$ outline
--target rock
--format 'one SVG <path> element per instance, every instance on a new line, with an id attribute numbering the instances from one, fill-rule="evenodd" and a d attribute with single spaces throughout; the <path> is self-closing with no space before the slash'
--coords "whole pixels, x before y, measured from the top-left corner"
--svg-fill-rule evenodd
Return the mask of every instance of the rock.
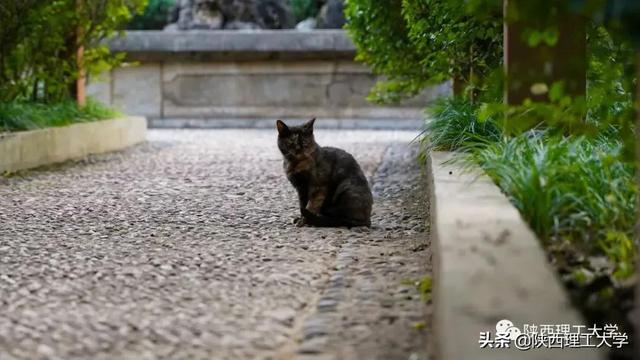
<path id="1" fill-rule="evenodd" d="M 263 28 L 272 29 L 289 29 L 294 27 L 294 17 L 286 0 L 254 0 L 255 12 L 259 24 L 261 24 Z"/>
<path id="2" fill-rule="evenodd" d="M 206 29 L 222 29 L 223 21 L 224 20 L 215 0 L 179 0 L 172 11 L 170 17 L 173 17 L 179 30 Z M 179 18 L 175 19 L 175 14 L 177 14 Z"/>
<path id="3" fill-rule="evenodd" d="M 327 347 L 327 337 L 316 337 L 308 340 L 305 340 L 298 350 L 298 353 L 303 354 L 321 354 L 326 351 Z"/>
<path id="4" fill-rule="evenodd" d="M 305 341 L 317 337 L 321 337 L 326 336 L 329 332 L 329 325 L 326 320 L 317 316 L 315 316 L 306 320 L 303 330 L 303 336 Z"/>
<path id="5" fill-rule="evenodd" d="M 172 9 L 168 17 L 171 24 L 164 28 L 168 31 L 201 29 L 205 30 L 226 29 L 242 30 L 263 28 L 268 29 L 284 29 L 293 27 L 293 17 L 286 0 L 179 0 Z"/>
<path id="6" fill-rule="evenodd" d="M 296 311 L 291 308 L 280 308 L 275 310 L 267 312 L 267 316 L 271 317 L 280 323 L 288 327 L 292 326 L 295 319 Z"/>
<path id="7" fill-rule="evenodd" d="M 342 28 L 346 24 L 346 20 L 344 16 L 344 4 L 343 0 L 328 0 L 322 7 L 319 13 L 317 20 L 317 28 L 324 29 L 338 29 Z"/>
<path id="8" fill-rule="evenodd" d="M 257 24 L 252 22 L 232 21 L 225 24 L 224 27 L 225 30 L 251 30 L 260 29 L 260 26 Z"/>
<path id="9" fill-rule="evenodd" d="M 330 299 L 324 299 L 318 302 L 317 308 L 319 312 L 329 312 L 334 311 L 337 306 L 337 301 Z"/>
<path id="10" fill-rule="evenodd" d="M 170 24 L 164 27 L 163 31 L 174 32 L 180 30 L 177 23 L 170 23 Z"/>
<path id="11" fill-rule="evenodd" d="M 314 18 L 308 18 L 298 23 L 295 27 L 296 30 L 303 31 L 310 31 L 316 28 L 317 24 L 317 20 Z"/>

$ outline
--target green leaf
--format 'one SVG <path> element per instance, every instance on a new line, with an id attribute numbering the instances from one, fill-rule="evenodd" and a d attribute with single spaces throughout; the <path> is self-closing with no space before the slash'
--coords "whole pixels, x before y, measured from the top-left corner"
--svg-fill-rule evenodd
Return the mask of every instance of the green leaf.
<path id="1" fill-rule="evenodd" d="M 552 84 L 548 94 L 549 98 L 552 102 L 559 102 L 565 94 L 564 86 L 564 82 L 562 81 L 557 81 Z"/>
<path id="2" fill-rule="evenodd" d="M 553 47 L 557 44 L 559 37 L 559 32 L 557 28 L 555 27 L 551 27 L 547 29 L 541 34 L 541 36 L 544 40 L 545 43 L 550 46 Z"/>

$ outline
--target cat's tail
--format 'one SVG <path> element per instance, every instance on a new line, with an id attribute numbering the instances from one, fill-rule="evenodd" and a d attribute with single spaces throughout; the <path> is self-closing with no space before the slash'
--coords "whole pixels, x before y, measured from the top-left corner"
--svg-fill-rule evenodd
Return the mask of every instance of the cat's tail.
<path id="1" fill-rule="evenodd" d="M 319 214 L 315 214 L 305 208 L 301 209 L 303 215 L 305 219 L 310 225 L 318 227 L 356 227 L 363 226 L 370 227 L 370 223 L 361 221 L 357 221 L 345 218 L 337 218 Z"/>

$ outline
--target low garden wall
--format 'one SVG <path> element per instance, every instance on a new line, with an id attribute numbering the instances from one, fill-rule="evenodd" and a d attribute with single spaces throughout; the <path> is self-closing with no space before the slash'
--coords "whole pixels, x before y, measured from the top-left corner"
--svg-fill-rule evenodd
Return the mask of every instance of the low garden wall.
<path id="1" fill-rule="evenodd" d="M 377 78 L 364 66 L 354 61 L 355 47 L 343 30 L 319 30 L 306 32 L 291 30 L 262 31 L 196 31 L 174 32 L 150 31 L 128 31 L 126 36 L 112 41 L 109 47 L 115 52 L 126 52 L 128 64 L 90 81 L 89 92 L 100 101 L 118 108 L 127 113 L 146 116 L 153 127 L 208 126 L 231 126 L 249 123 L 253 126 L 273 125 L 273 119 L 302 119 L 316 117 L 323 121 L 332 121 L 335 126 L 343 126 L 350 121 L 365 119 L 382 127 L 404 124 L 409 127 L 419 126 L 423 118 L 423 107 L 436 97 L 450 92 L 448 84 L 429 88 L 415 98 L 396 106 L 377 106 L 364 99 Z"/>
<path id="2" fill-rule="evenodd" d="M 544 346 L 524 351 L 516 349 L 513 341 L 508 350 L 491 343 L 481 348 L 480 332 L 490 332 L 490 340 L 496 340 L 497 321 L 508 320 L 522 332 L 524 324 L 539 326 L 549 324 L 564 324 L 589 326 L 572 305 L 556 274 L 549 264 L 539 241 L 523 220 L 518 211 L 491 180 L 478 170 L 470 171 L 450 162 L 453 153 L 434 152 L 429 155 L 427 171 L 430 185 L 431 219 L 434 260 L 434 323 L 436 359 L 449 359 L 606 359 L 605 353 L 599 349 L 549 349 Z"/>
<path id="3" fill-rule="evenodd" d="M 30 131 L 0 133 L 0 173 L 13 172 L 84 157 L 88 155 L 119 150 L 146 140 L 146 132 L 147 128 L 145 119 L 141 117 L 129 117 L 125 118 L 81 123 L 60 127 L 54 127 Z"/>

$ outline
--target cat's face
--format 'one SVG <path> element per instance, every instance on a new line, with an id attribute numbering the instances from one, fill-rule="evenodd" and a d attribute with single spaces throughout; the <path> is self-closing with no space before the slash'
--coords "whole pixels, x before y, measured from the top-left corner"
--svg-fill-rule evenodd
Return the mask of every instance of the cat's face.
<path id="1" fill-rule="evenodd" d="M 313 131 L 315 118 L 304 124 L 299 126 L 288 126 L 279 119 L 276 123 L 279 135 L 278 136 L 278 146 L 281 152 L 285 157 L 290 159 L 303 157 L 311 154 L 315 148 L 315 141 Z"/>

